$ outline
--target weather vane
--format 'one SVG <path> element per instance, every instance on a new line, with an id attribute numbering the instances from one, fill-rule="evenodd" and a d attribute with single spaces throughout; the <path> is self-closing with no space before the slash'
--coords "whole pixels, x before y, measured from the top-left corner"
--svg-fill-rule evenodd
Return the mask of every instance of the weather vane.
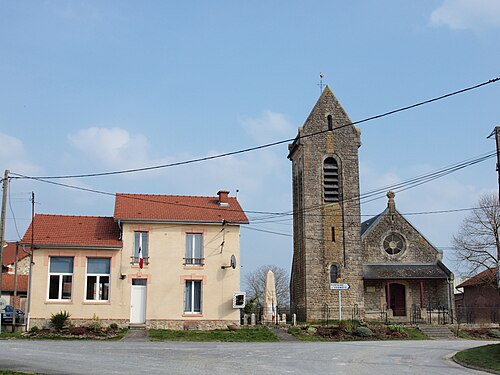
<path id="1" fill-rule="evenodd" d="M 320 83 L 318 85 L 320 88 L 320 94 L 322 94 L 323 90 L 323 82 L 322 80 L 324 76 L 324 74 L 325 73 L 321 72 L 319 74 L 320 79 Z"/>

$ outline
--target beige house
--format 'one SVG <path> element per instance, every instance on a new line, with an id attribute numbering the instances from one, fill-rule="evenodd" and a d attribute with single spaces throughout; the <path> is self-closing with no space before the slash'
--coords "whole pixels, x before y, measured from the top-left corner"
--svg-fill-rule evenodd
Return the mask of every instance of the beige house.
<path id="1" fill-rule="evenodd" d="M 249 222 L 236 198 L 228 196 L 228 192 L 220 191 L 216 197 L 124 194 L 116 194 L 114 217 L 63 216 L 37 214 L 34 220 L 34 240 L 31 309 L 29 326 L 45 326 L 53 313 L 68 311 L 74 324 L 86 324 L 96 315 L 105 324 L 114 322 L 122 326 L 143 325 L 152 328 L 189 329 L 225 328 L 229 324 L 239 324 L 239 309 L 233 307 L 233 295 L 240 290 L 240 225 Z M 31 243 L 31 225 L 22 242 Z"/>

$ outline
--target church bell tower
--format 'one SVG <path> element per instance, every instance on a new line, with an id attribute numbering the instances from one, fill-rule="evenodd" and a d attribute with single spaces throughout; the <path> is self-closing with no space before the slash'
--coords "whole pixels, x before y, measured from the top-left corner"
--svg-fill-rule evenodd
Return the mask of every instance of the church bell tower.
<path id="1" fill-rule="evenodd" d="M 294 141 L 289 147 L 289 158 L 292 162 L 293 218 L 294 232 L 294 248 L 291 279 L 291 303 L 301 321 L 313 321 L 323 319 L 327 310 L 330 319 L 338 319 L 339 297 L 339 290 L 331 290 L 331 284 L 340 281 L 349 285 L 349 289 L 341 292 L 342 317 L 346 318 L 358 313 L 362 314 L 364 305 L 363 294 L 361 243 L 360 228 L 359 177 L 358 150 L 360 143 L 360 131 L 355 127 L 329 87 L 327 86 L 309 115 Z"/>

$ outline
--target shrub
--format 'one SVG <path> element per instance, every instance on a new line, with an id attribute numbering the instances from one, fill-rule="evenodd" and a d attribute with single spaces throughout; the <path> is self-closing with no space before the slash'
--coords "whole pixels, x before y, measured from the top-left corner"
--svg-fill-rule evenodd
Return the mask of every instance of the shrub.
<path id="1" fill-rule="evenodd" d="M 119 327 L 117 323 L 111 323 L 109 327 L 110 329 L 117 330 Z"/>
<path id="2" fill-rule="evenodd" d="M 339 322 L 339 328 L 345 332 L 347 333 L 351 333 L 360 326 L 359 321 L 355 320 L 342 320 L 340 321 Z"/>
<path id="3" fill-rule="evenodd" d="M 373 336 L 373 332 L 367 327 L 365 327 L 359 326 L 361 327 L 357 327 L 353 332 L 353 334 L 359 337 L 368 337 Z"/>
<path id="4" fill-rule="evenodd" d="M 66 311 L 62 311 L 56 314 L 52 314 L 50 320 L 52 325 L 56 330 L 60 330 L 64 327 L 68 320 L 70 316 L 70 314 Z"/>
<path id="5" fill-rule="evenodd" d="M 86 329 L 83 327 L 72 327 L 70 330 L 70 334 L 73 335 L 82 335 L 86 333 Z"/>
<path id="6" fill-rule="evenodd" d="M 37 333 L 39 331 L 39 327 L 35 326 L 33 326 L 32 328 L 31 326 L 30 332 Z"/>
<path id="7" fill-rule="evenodd" d="M 492 329 L 487 332 L 488 337 L 489 336 L 495 338 L 500 338 L 500 330 Z"/>
<path id="8" fill-rule="evenodd" d="M 99 331 L 101 328 L 101 322 L 98 316 L 94 313 L 92 320 L 92 321 L 89 326 L 89 329 L 95 332 Z"/>
<path id="9" fill-rule="evenodd" d="M 398 325 L 388 325 L 387 328 L 391 333 L 397 332 L 399 333 L 403 331 L 402 326 Z"/>

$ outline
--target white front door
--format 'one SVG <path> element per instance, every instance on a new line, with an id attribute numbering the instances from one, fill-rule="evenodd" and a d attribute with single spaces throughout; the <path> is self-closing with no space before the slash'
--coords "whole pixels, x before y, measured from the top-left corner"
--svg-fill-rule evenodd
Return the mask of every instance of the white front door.
<path id="1" fill-rule="evenodd" d="M 147 289 L 147 279 L 132 279 L 131 298 L 130 324 L 142 324 L 146 322 L 146 311 Z"/>

